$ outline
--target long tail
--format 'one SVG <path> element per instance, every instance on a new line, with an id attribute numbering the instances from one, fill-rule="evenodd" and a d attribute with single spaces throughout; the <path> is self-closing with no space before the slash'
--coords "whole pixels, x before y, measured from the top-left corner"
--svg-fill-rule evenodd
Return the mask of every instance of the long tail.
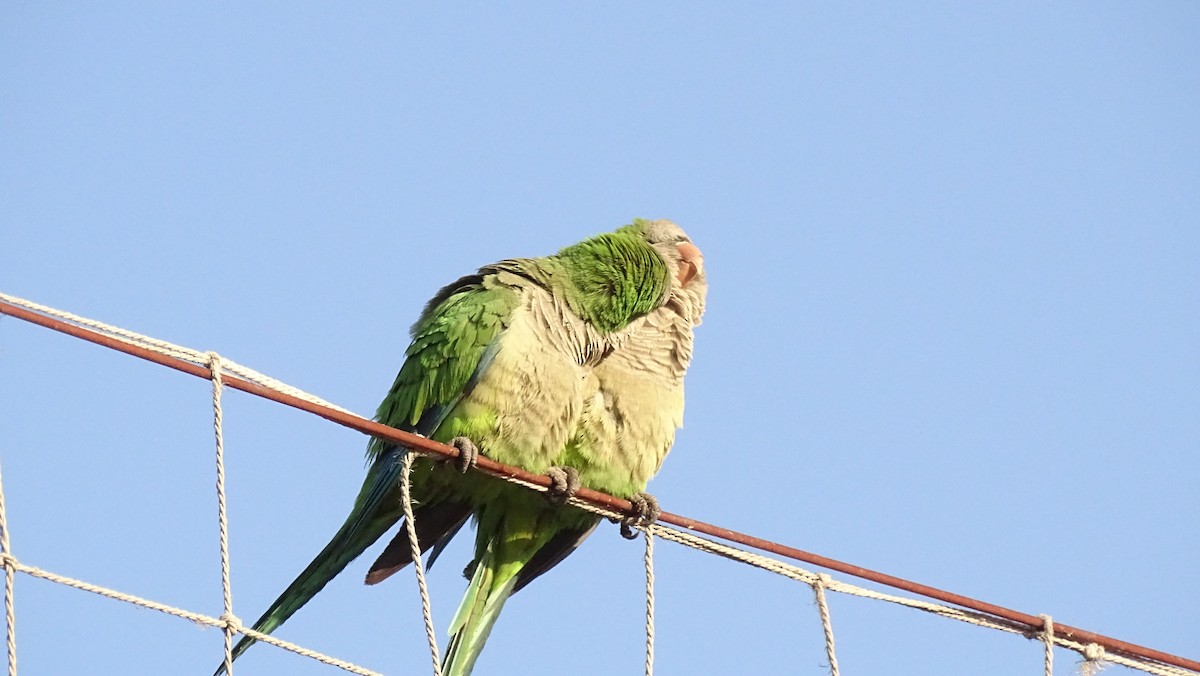
<path id="1" fill-rule="evenodd" d="M 540 499 L 527 501 L 522 495 L 516 503 L 501 504 L 491 503 L 480 512 L 475 551 L 474 571 L 461 604 L 451 624 L 451 637 L 442 666 L 443 676 L 469 676 L 506 601 L 526 581 L 524 574 L 530 563 L 538 564 L 540 551 L 556 540 L 556 535 L 571 527 L 561 522 L 561 512 L 548 508 Z M 536 566 L 538 573 L 545 571 L 547 561 Z M 548 554 L 557 562 L 562 556 Z M 579 532 L 574 532 L 572 539 L 579 539 Z"/>
<path id="2" fill-rule="evenodd" d="M 259 632 L 270 634 L 312 598 L 334 577 L 400 519 L 401 513 L 398 506 L 381 509 L 386 497 L 395 487 L 401 474 L 403 451 L 396 449 L 379 457 L 371 467 L 348 518 L 326 546 L 275 601 L 252 627 Z M 233 649 L 234 660 L 257 641 L 244 635 Z M 226 670 L 224 663 L 214 672 L 214 676 L 220 676 Z"/>
<path id="3" fill-rule="evenodd" d="M 442 666 L 443 676 L 465 676 L 469 675 L 506 600 L 511 594 L 517 578 L 511 575 L 501 580 L 497 537 L 492 537 L 486 544 L 486 549 L 482 557 L 478 558 L 472 578 L 451 626 L 451 637 Z"/>

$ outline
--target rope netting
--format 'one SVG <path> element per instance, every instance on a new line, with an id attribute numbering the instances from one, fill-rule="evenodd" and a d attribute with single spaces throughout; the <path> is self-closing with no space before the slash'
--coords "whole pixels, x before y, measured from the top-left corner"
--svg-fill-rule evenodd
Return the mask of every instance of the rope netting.
<path id="1" fill-rule="evenodd" d="M 224 665 L 231 674 L 233 637 L 239 633 L 351 673 L 369 675 L 377 672 L 250 629 L 235 616 L 230 577 L 221 394 L 228 386 L 314 413 L 359 431 L 393 441 L 415 451 L 406 455 L 401 485 L 401 495 L 434 675 L 440 676 L 440 658 L 409 492 L 409 477 L 415 452 L 456 457 L 457 449 L 376 423 L 216 354 L 183 347 L 9 295 L 0 293 L 0 312 L 195 375 L 211 380 L 215 441 L 216 481 L 223 611 L 221 617 L 211 617 L 47 571 L 19 561 L 12 552 L 0 474 L 0 560 L 5 572 L 4 590 L 8 675 L 17 676 L 14 589 L 16 572 L 221 629 L 224 634 Z M 1053 674 L 1053 647 L 1072 650 L 1081 656 L 1080 672 L 1089 676 L 1108 663 L 1162 676 L 1195 676 L 1200 673 L 1199 662 L 1056 623 L 1049 615 L 1031 616 L 682 517 L 664 512 L 656 523 L 633 526 L 644 535 L 646 622 L 645 674 L 652 676 L 654 657 L 654 543 L 659 538 L 774 573 L 811 587 L 822 628 L 829 673 L 839 676 L 827 591 L 892 603 L 963 622 L 1036 640 L 1043 645 L 1044 675 Z M 582 488 L 568 504 L 615 521 L 626 520 L 632 507 L 628 501 Z M 479 457 L 476 469 L 535 491 L 547 491 L 549 479 Z M 925 600 L 877 591 L 838 580 L 825 573 L 816 573 L 784 561 L 782 557 L 798 559 L 936 600 Z M 763 555 L 725 542 L 747 545 L 777 554 L 780 558 Z"/>

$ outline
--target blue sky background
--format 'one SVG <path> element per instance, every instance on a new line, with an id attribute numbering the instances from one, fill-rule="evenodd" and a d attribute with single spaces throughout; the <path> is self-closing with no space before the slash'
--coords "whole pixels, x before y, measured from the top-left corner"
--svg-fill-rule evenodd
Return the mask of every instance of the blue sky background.
<path id="1" fill-rule="evenodd" d="M 1189 3 L 814 4 L 798 6 L 628 3 L 499 5 L 68 3 L 7 2 L 0 9 L 0 290 L 236 360 L 369 415 L 399 368 L 410 322 L 438 286 L 493 259 L 546 253 L 639 216 L 677 220 L 705 252 L 711 291 L 688 387 L 687 424 L 653 489 L 666 509 L 1195 659 L 1200 490 L 1200 5 Z M 26 563 L 216 616 L 221 613 L 208 383 L 6 318 L 0 320 L 0 444 L 14 553 Z M 363 475 L 361 435 L 236 392 L 225 397 L 235 611 L 251 622 L 341 523 Z M 807 587 L 665 543 L 658 548 L 658 673 L 825 673 L 820 627 Z M 642 663 L 641 549 L 609 528 L 507 606 L 476 673 L 638 674 Z M 16 581 L 21 674 L 211 673 L 221 657 L 221 632 L 22 576 Z M 1039 644 L 878 603 L 835 595 L 830 599 L 843 674 L 1040 674 Z M 393 675 L 428 672 L 417 594 L 409 575 L 366 589 L 360 560 L 281 630 L 280 636 Z M 465 584 L 459 575 L 471 544 L 463 537 L 431 573 L 435 620 L 443 637 Z M 237 674 L 334 674 L 334 670 L 264 645 L 239 660 Z"/>

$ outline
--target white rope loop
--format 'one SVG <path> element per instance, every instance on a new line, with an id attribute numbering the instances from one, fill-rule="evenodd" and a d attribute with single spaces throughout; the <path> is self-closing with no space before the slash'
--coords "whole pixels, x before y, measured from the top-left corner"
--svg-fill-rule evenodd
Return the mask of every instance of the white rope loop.
<path id="1" fill-rule="evenodd" d="M 441 661 L 433 619 L 424 566 L 418 541 L 411 498 L 411 474 L 415 453 L 406 449 L 402 463 L 401 496 L 405 525 L 410 543 L 410 551 L 421 602 L 426 633 L 431 656 L 434 676 L 442 676 Z"/>
<path id="2" fill-rule="evenodd" d="M 1044 676 L 1053 676 L 1053 651 L 1055 638 L 1054 631 L 1054 625 L 1052 617 L 1047 614 L 1042 614 L 1038 616 L 1043 620 L 1043 627 L 1040 634 L 1044 647 Z"/>

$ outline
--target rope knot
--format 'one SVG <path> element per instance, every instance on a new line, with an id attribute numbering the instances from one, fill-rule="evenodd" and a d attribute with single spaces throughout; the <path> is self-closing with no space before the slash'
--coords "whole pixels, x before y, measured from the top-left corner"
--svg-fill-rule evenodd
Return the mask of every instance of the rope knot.
<path id="1" fill-rule="evenodd" d="M 1104 659 L 1106 654 L 1105 649 L 1100 645 L 1096 643 L 1091 643 L 1084 646 L 1082 653 L 1086 661 L 1100 661 Z"/>
<path id="2" fill-rule="evenodd" d="M 1054 623 L 1052 617 L 1048 614 L 1039 614 L 1039 618 L 1043 619 L 1043 626 L 1041 632 L 1038 632 L 1042 635 L 1052 639 L 1054 635 Z"/>
<path id="3" fill-rule="evenodd" d="M 207 351 L 205 353 L 210 371 L 210 379 L 217 380 L 221 380 L 222 370 L 222 358 L 216 351 Z"/>
<path id="4" fill-rule="evenodd" d="M 231 612 L 225 612 L 217 618 L 222 622 L 222 626 L 234 632 L 242 632 L 243 626 L 239 618 Z"/>
<path id="5" fill-rule="evenodd" d="M 1084 659 L 1078 670 L 1081 676 L 1096 676 L 1106 665 L 1104 661 L 1105 657 L 1105 649 L 1100 645 L 1095 643 L 1091 643 L 1084 646 L 1082 652 Z"/>

